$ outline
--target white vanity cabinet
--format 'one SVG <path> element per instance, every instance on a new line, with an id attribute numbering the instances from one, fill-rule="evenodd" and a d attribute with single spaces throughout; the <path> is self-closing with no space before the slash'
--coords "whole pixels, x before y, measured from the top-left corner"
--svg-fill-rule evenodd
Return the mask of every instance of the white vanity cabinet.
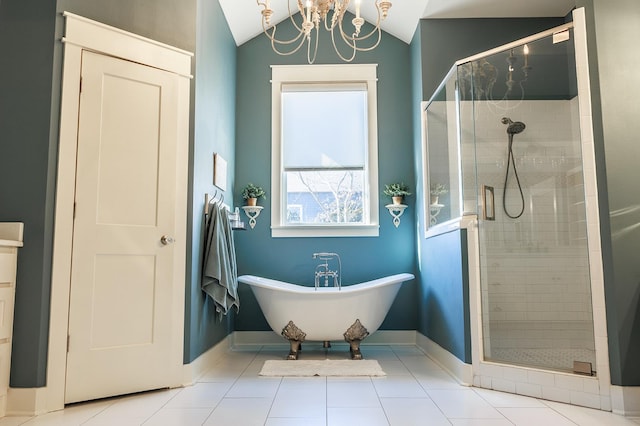
<path id="1" fill-rule="evenodd" d="M 0 417 L 4 416 L 6 412 L 7 393 L 9 385 L 11 352 L 16 278 L 17 258 L 18 248 L 23 246 L 23 223 L 0 223 Z"/>

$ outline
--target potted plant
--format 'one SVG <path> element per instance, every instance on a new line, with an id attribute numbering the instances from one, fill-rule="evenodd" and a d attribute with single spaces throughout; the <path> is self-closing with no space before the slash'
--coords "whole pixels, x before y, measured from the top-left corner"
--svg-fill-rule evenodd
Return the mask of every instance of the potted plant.
<path id="1" fill-rule="evenodd" d="M 250 183 L 242 189 L 242 195 L 245 200 L 247 200 L 247 206 L 257 206 L 257 199 L 261 197 L 264 198 L 266 197 L 266 193 L 262 188 L 251 183 Z"/>
<path id="2" fill-rule="evenodd" d="M 409 188 L 406 184 L 402 183 L 393 183 L 385 185 L 384 194 L 391 197 L 394 204 L 402 204 L 404 196 L 412 195 L 408 190 Z"/>
<path id="3" fill-rule="evenodd" d="M 435 183 L 430 185 L 430 204 L 433 205 L 438 204 L 438 199 L 440 195 L 445 194 L 448 192 L 447 186 L 441 183 Z"/>

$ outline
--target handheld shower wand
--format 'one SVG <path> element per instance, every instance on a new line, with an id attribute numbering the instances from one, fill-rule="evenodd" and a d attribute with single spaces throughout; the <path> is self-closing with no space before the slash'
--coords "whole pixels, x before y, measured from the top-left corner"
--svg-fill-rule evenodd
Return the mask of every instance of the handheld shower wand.
<path id="1" fill-rule="evenodd" d="M 505 174 L 505 178 L 503 190 L 503 210 L 508 217 L 514 219 L 521 217 L 525 209 L 525 202 L 522 188 L 517 171 L 514 154 L 512 148 L 514 135 L 522 132 L 526 127 L 525 123 L 518 121 L 514 122 L 509 117 L 503 117 L 501 121 L 504 124 L 508 126 L 506 130 L 509 137 L 508 148 L 507 169 Z M 512 216 L 509 212 L 506 205 L 506 197 L 509 174 L 509 169 L 512 164 L 514 173 L 514 174 L 520 194 L 521 202 L 521 209 L 518 214 Z"/>

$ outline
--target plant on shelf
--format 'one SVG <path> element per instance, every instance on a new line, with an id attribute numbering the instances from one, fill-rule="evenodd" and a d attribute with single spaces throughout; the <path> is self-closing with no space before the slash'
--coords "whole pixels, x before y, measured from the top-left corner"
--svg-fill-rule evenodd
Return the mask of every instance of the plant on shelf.
<path id="1" fill-rule="evenodd" d="M 247 200 L 247 205 L 251 206 L 255 206 L 257 203 L 257 199 L 263 197 L 261 198 L 266 198 L 266 193 L 262 188 L 251 183 L 248 183 L 242 190 L 242 195 L 245 200 Z"/>
<path id="2" fill-rule="evenodd" d="M 431 205 L 438 204 L 438 197 L 443 194 L 447 194 L 448 190 L 445 184 L 439 183 L 434 183 L 430 185 L 430 203 Z"/>
<path id="3" fill-rule="evenodd" d="M 388 196 L 392 197 L 393 203 L 396 204 L 402 204 L 404 196 L 410 196 L 409 188 L 406 184 L 402 183 L 393 183 L 391 184 L 386 184 L 383 193 Z"/>

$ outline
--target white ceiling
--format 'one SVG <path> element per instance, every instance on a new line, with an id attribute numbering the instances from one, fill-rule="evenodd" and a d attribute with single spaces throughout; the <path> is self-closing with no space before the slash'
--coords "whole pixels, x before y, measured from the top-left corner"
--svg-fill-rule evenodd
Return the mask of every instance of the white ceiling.
<path id="1" fill-rule="evenodd" d="M 384 30 L 407 43 L 411 41 L 420 18 L 495 18 L 518 17 L 563 17 L 575 6 L 575 0 L 391 0 L 393 4 L 385 21 L 382 26 Z M 228 22 L 236 44 L 240 45 L 262 33 L 261 14 L 262 7 L 257 5 L 256 0 L 219 0 L 222 9 Z M 287 0 L 270 0 L 271 7 L 274 11 L 272 22 L 279 22 L 286 18 L 288 12 Z M 375 22 L 377 15 L 374 6 L 374 0 L 362 0 L 362 15 L 368 22 Z M 295 0 L 289 0 L 292 5 L 292 11 L 296 9 Z M 354 1 L 348 8 L 354 13 Z"/>

